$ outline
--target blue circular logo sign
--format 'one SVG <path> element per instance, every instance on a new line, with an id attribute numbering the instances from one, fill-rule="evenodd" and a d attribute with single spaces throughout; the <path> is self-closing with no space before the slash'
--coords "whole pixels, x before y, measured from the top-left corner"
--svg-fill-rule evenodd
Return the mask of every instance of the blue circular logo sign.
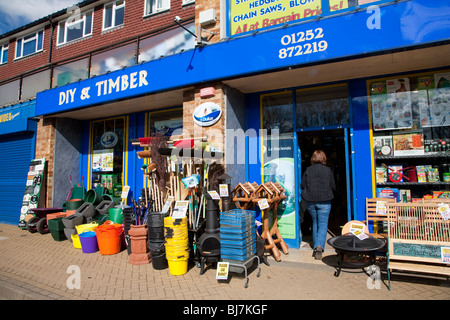
<path id="1" fill-rule="evenodd" d="M 196 124 L 200 126 L 205 127 L 210 126 L 216 123 L 220 118 L 222 114 L 222 110 L 220 106 L 211 102 L 207 102 L 200 105 L 194 110 L 193 115 L 193 119 Z"/>

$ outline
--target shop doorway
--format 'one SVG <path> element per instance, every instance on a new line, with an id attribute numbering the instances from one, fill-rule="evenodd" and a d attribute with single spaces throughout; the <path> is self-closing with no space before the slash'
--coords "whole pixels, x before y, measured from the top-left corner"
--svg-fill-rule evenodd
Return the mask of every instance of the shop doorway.
<path id="1" fill-rule="evenodd" d="M 332 201 L 332 206 L 330 214 L 328 227 L 329 235 L 337 235 L 341 234 L 341 227 L 348 221 L 349 211 L 347 186 L 348 180 L 347 164 L 349 158 L 347 153 L 346 140 L 346 129 L 333 129 L 331 130 L 305 131 L 297 133 L 300 152 L 299 161 L 301 161 L 300 168 L 301 168 L 300 181 L 303 174 L 306 169 L 310 164 L 311 155 L 317 149 L 321 149 L 327 154 L 327 161 L 334 174 L 336 185 L 335 197 Z M 311 218 L 308 212 L 302 212 L 300 217 L 302 237 L 302 242 L 309 242 L 312 238 L 311 230 L 312 222 Z"/>

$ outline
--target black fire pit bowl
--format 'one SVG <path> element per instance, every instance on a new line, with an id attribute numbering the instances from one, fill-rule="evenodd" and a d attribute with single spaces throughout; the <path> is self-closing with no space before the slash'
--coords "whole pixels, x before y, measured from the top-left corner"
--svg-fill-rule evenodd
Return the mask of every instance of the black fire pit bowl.
<path id="1" fill-rule="evenodd" d="M 350 234 L 343 235 L 331 238 L 326 242 L 335 249 L 338 254 L 338 266 L 334 276 L 338 277 L 339 276 L 341 269 L 343 265 L 343 258 L 345 254 L 354 254 L 369 255 L 370 259 L 369 265 L 373 264 L 375 260 L 375 256 L 374 253 L 384 247 L 386 243 L 382 239 L 378 239 L 371 236 L 367 238 L 362 240 L 354 235 Z M 368 266 L 367 264 L 364 266 Z"/>

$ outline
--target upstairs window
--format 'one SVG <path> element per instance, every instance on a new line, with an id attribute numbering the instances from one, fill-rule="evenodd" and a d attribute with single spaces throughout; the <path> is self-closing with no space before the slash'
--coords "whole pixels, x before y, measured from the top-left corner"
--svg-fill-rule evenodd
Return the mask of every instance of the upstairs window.
<path id="1" fill-rule="evenodd" d="M 146 0 L 146 8 L 145 6 L 146 12 L 145 10 L 146 15 L 148 15 L 160 12 L 166 10 L 170 9 L 170 0 Z"/>
<path id="2" fill-rule="evenodd" d="M 104 7 L 104 11 L 103 28 L 104 30 L 122 25 L 124 22 L 125 0 L 120 0 L 110 3 L 106 4 Z"/>
<path id="3" fill-rule="evenodd" d="M 5 44 L 0 46 L 0 64 L 4 64 L 7 63 L 8 55 L 9 45 L 7 44 Z"/>
<path id="4" fill-rule="evenodd" d="M 58 34 L 58 45 L 73 41 L 87 36 L 92 34 L 93 15 L 93 11 L 89 11 L 82 14 L 76 15 L 70 17 L 66 20 L 59 23 Z"/>
<path id="5" fill-rule="evenodd" d="M 195 2 L 195 0 L 182 0 L 182 5 L 185 5 L 190 4 Z"/>
<path id="6" fill-rule="evenodd" d="M 42 30 L 37 32 L 36 32 L 22 38 L 17 39 L 16 46 L 16 59 L 24 57 L 35 53 L 43 50 L 43 37 L 44 31 Z"/>

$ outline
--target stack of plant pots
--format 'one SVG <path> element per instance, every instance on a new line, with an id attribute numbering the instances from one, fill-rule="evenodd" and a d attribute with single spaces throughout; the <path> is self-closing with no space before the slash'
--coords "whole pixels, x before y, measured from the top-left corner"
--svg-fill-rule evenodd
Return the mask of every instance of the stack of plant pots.
<path id="1" fill-rule="evenodd" d="M 135 218 L 134 216 L 133 209 L 132 208 L 127 206 L 122 208 L 123 220 L 123 227 L 125 239 L 125 243 L 127 247 L 127 251 L 129 255 L 131 254 L 131 250 L 130 241 L 129 231 L 131 227 L 135 222 Z"/>
<path id="2" fill-rule="evenodd" d="M 147 215 L 148 235 L 148 242 L 152 260 L 152 264 L 153 268 L 159 270 L 167 268 L 168 264 L 165 255 L 165 249 L 164 242 L 165 244 L 164 227 L 164 214 L 160 212 L 152 212 Z"/>

